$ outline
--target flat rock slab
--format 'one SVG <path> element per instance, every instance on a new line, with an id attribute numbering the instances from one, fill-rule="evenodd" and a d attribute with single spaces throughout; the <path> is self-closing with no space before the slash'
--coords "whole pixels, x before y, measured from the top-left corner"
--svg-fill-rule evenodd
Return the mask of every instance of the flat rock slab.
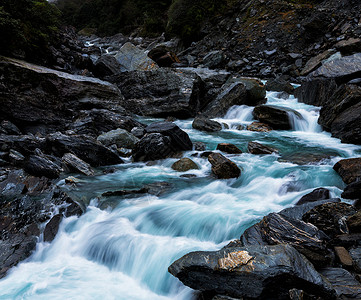
<path id="1" fill-rule="evenodd" d="M 287 299 L 288 293 L 290 289 L 295 288 L 301 289 L 310 294 L 316 295 L 330 299 L 335 299 L 335 296 L 330 286 L 319 274 L 309 262 L 292 247 L 288 245 L 278 245 L 274 246 L 253 246 L 224 248 L 218 251 L 206 252 L 201 251 L 189 253 L 173 263 L 168 269 L 170 273 L 180 279 L 184 284 L 201 291 L 211 291 L 219 295 L 225 295 L 233 297 L 244 297 L 253 299 L 258 298 L 267 299 L 271 298 L 280 299 Z"/>

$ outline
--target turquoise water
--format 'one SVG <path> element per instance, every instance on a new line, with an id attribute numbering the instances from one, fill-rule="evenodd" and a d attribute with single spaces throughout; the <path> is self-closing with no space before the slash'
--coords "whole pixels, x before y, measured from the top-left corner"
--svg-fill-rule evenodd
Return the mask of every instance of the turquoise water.
<path id="1" fill-rule="evenodd" d="M 175 122 L 189 134 L 193 141 L 203 141 L 207 146 L 207 150 L 214 150 L 219 142 L 233 143 L 246 152 L 248 141 L 256 141 L 279 149 L 280 155 L 275 154 L 259 156 L 246 153 L 239 155 L 226 155 L 243 170 L 239 179 L 217 180 L 211 175 L 211 167 L 206 159 L 191 156 L 194 152 L 183 153 L 185 157 L 191 157 L 201 169 L 180 173 L 172 170 L 171 166 L 177 159 L 158 160 L 154 165 L 127 162 L 116 167 L 116 172 L 104 175 L 99 169 L 97 176 L 89 178 L 78 176 L 80 181 L 75 187 L 66 187 L 61 180 L 59 184 L 90 205 L 83 216 L 66 218 L 62 223 L 58 235 L 51 244 L 40 241 L 33 256 L 13 269 L 8 276 L 0 281 L 0 299 L 191 299 L 195 296 L 192 290 L 184 286 L 167 272 L 168 265 L 183 255 L 193 250 L 216 250 L 241 235 L 244 230 L 261 219 L 266 214 L 293 205 L 300 197 L 318 187 L 326 187 L 331 190 L 332 196 L 339 197 L 345 184 L 331 167 L 342 158 L 360 156 L 361 147 L 347 144 L 341 144 L 339 140 L 331 137 L 329 133 L 323 132 L 317 123 L 319 108 L 299 103 L 293 98 L 286 100 L 278 99 L 273 92 L 267 94 L 269 104 L 295 109 L 302 115 L 302 119 L 292 116 L 294 130 L 259 133 L 236 129 L 238 125 L 246 125 L 252 122 L 252 108 L 245 106 L 232 107 L 225 117 L 217 120 L 228 125 L 230 129 L 211 134 L 193 130 L 191 126 L 192 120 Z M 147 184 L 166 180 L 171 185 L 167 191 L 159 196 L 149 195 L 101 198 L 101 194 L 106 191 L 122 189 L 137 189 Z M 302 166 L 279 159 L 283 156 L 296 154 L 326 154 L 327 158 L 316 164 Z M 195 178 L 179 177 L 185 174 L 195 174 Z"/>

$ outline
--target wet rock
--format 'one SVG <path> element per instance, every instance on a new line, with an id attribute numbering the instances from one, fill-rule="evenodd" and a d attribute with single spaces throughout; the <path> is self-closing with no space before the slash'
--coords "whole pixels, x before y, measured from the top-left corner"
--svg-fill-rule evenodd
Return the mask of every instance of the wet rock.
<path id="1" fill-rule="evenodd" d="M 329 264 L 332 260 L 332 256 L 326 246 L 326 241 L 328 238 L 324 233 L 311 224 L 306 223 L 301 220 L 299 220 L 288 218 L 276 213 L 272 213 L 264 217 L 262 221 L 247 229 L 240 238 L 242 245 L 274 245 L 286 243 L 296 248 L 301 253 L 307 257 L 314 265 L 321 266 Z"/>
<path id="2" fill-rule="evenodd" d="M 251 124 L 247 125 L 246 129 L 250 131 L 261 132 L 268 132 L 274 130 L 268 125 L 263 123 L 257 122 L 252 122 Z"/>
<path id="3" fill-rule="evenodd" d="M 135 195 L 144 194 L 148 192 L 149 191 L 145 188 L 140 188 L 142 189 L 130 190 L 125 190 L 109 191 L 101 194 L 103 195 L 100 196 L 105 197 L 109 197 L 118 196 L 116 197 L 123 196 Z"/>
<path id="4" fill-rule="evenodd" d="M 159 196 L 171 191 L 173 187 L 173 185 L 167 182 L 156 182 L 145 185 L 144 187 L 147 191 L 148 193 L 152 195 Z"/>
<path id="5" fill-rule="evenodd" d="M 210 132 L 214 132 L 222 130 L 222 126 L 219 122 L 212 120 L 209 119 L 205 117 L 197 116 L 192 123 L 192 127 L 195 129 L 202 131 Z"/>
<path id="6" fill-rule="evenodd" d="M 342 194 L 341 195 L 342 198 L 349 199 L 361 199 L 361 181 L 356 181 L 346 186 Z"/>
<path id="7" fill-rule="evenodd" d="M 239 82 L 243 84 L 246 88 L 247 93 L 247 97 L 244 103 L 241 104 L 243 104 L 251 106 L 255 106 L 266 103 L 266 89 L 264 85 L 259 79 L 255 78 L 242 77 L 238 78 L 239 77 L 234 77 L 228 80 L 231 82 Z"/>
<path id="8" fill-rule="evenodd" d="M 331 237 L 349 232 L 348 226 L 346 224 L 346 218 L 356 212 L 355 208 L 351 205 L 344 203 L 327 203 L 317 206 L 309 211 L 304 215 L 302 219 L 306 222 L 311 223 Z"/>
<path id="9" fill-rule="evenodd" d="M 21 131 L 12 123 L 10 121 L 4 120 L 3 120 L 0 125 L 0 134 L 13 135 L 21 135 Z"/>
<path id="10" fill-rule="evenodd" d="M 222 155 L 218 153 L 211 153 L 208 157 L 208 161 L 211 163 L 212 167 L 212 172 L 218 177 L 216 178 L 222 179 L 237 178 L 240 176 L 241 172 L 237 165 L 233 162 Z"/>
<path id="11" fill-rule="evenodd" d="M 338 260 L 344 268 L 351 268 L 353 264 L 353 263 L 352 259 L 349 253 L 344 247 L 336 246 L 335 248 L 334 246 L 335 253 Z"/>
<path id="12" fill-rule="evenodd" d="M 281 155 L 283 156 L 277 160 L 283 162 L 288 162 L 300 165 L 317 165 L 329 163 L 327 162 L 331 157 L 329 154 L 325 153 L 304 153 L 306 152 L 300 153 L 297 152 L 295 153 Z"/>
<path id="13" fill-rule="evenodd" d="M 139 139 L 134 136 L 134 135 L 123 129 L 117 129 L 102 134 L 102 135 L 98 136 L 97 140 L 103 144 L 103 145 L 108 146 L 115 144 L 116 146 L 120 148 L 125 147 L 123 148 L 133 149 L 135 145 L 139 140 Z"/>
<path id="14" fill-rule="evenodd" d="M 158 65 L 154 61 L 148 57 L 146 53 L 132 44 L 128 42 L 123 45 L 119 51 L 115 56 L 116 60 L 120 66 L 120 72 L 125 72 L 137 70 L 142 71 L 147 71 L 157 69 Z"/>
<path id="15" fill-rule="evenodd" d="M 165 136 L 159 133 L 151 133 L 145 135 L 135 146 L 132 153 L 134 161 L 145 161 L 162 159 L 173 156 L 175 152 L 174 146 L 173 148 L 170 137 Z"/>
<path id="16" fill-rule="evenodd" d="M 202 115 L 211 118 L 222 117 L 226 114 L 230 107 L 234 105 L 241 105 L 246 103 L 247 97 L 247 91 L 245 85 L 241 82 L 237 82 L 233 83 L 225 83 L 221 88 L 215 99 L 208 104 L 202 111 Z"/>
<path id="17" fill-rule="evenodd" d="M 62 161 L 65 167 L 63 168 L 65 169 L 69 172 L 78 172 L 83 174 L 87 176 L 92 176 L 94 175 L 94 171 L 89 164 L 88 164 L 73 154 L 69 153 L 67 153 L 62 157 Z"/>
<path id="18" fill-rule="evenodd" d="M 343 269 L 339 268 L 325 268 L 319 272 L 331 283 L 332 287 L 336 292 L 337 296 L 341 299 L 351 299 L 349 298 L 356 299 L 361 298 L 361 286 L 359 282 L 347 271 Z"/>
<path id="19" fill-rule="evenodd" d="M 232 144 L 226 143 L 221 143 L 217 145 L 217 150 L 219 150 L 226 153 L 233 154 L 241 154 L 242 152 L 239 148 Z"/>
<path id="20" fill-rule="evenodd" d="M 280 77 L 276 77 L 278 78 L 268 80 L 265 87 L 267 91 L 274 91 L 281 92 L 285 92 L 289 94 L 293 94 L 294 90 L 294 87 L 287 81 L 284 78 Z"/>
<path id="21" fill-rule="evenodd" d="M 139 139 L 143 137 L 144 136 L 146 132 L 144 128 L 140 127 L 135 127 L 131 130 L 131 134 L 132 134 Z"/>
<path id="22" fill-rule="evenodd" d="M 342 246 L 346 248 L 352 247 L 356 247 L 361 246 L 361 234 L 359 233 L 352 233 L 348 234 L 344 234 L 336 236 L 332 241 L 333 246 L 334 245 L 338 245 Z"/>
<path id="23" fill-rule="evenodd" d="M 149 125 L 145 129 L 147 133 L 159 133 L 170 138 L 173 147 L 175 151 L 179 151 L 192 150 L 193 146 L 193 145 L 187 133 L 181 129 L 175 124 L 170 122 L 156 122 Z"/>
<path id="24" fill-rule="evenodd" d="M 262 106 L 257 106 L 253 111 L 253 116 L 258 120 L 263 123 L 265 123 L 269 125 L 274 129 L 284 130 L 288 130 L 292 128 L 292 126 L 289 119 L 289 113 L 291 113 L 291 111 L 287 109 L 272 106 L 268 105 L 260 105 Z"/>
<path id="25" fill-rule="evenodd" d="M 118 63 L 117 59 L 112 55 L 106 54 L 108 55 L 103 55 L 95 62 L 93 70 L 94 75 L 100 78 L 103 78 L 107 76 L 118 74 L 122 70 L 122 66 Z"/>
<path id="26" fill-rule="evenodd" d="M 352 158 L 348 159 L 344 159 L 339 161 L 335 164 L 333 168 L 341 177 L 343 181 L 347 184 L 349 184 L 356 181 L 361 178 L 361 158 Z"/>
<path id="27" fill-rule="evenodd" d="M 261 144 L 256 142 L 249 142 L 247 148 L 249 153 L 254 154 L 267 154 L 278 153 L 278 150 L 274 148 L 267 146 Z"/>
<path id="28" fill-rule="evenodd" d="M 318 188 L 303 196 L 296 204 L 297 205 L 301 205 L 307 203 L 321 200 L 330 199 L 330 192 L 328 189 L 324 188 Z"/>
<path id="29" fill-rule="evenodd" d="M 75 155 L 89 164 L 94 167 L 123 163 L 120 157 L 97 141 L 89 136 L 77 135 L 70 136 L 59 133 L 55 133 L 47 136 L 47 143 L 49 147 L 56 156 L 61 157 L 67 153 L 71 153 Z"/>
<path id="30" fill-rule="evenodd" d="M 198 111 L 206 105 L 204 97 L 204 81 L 195 73 L 184 73 L 179 70 L 161 69 L 146 72 L 142 71 L 134 71 L 118 75 L 109 79 L 116 83 L 125 97 L 125 101 L 121 103 L 128 111 L 140 115 L 158 117 L 166 117 L 173 116 L 177 118 L 184 119 L 195 116 Z"/>
<path id="31" fill-rule="evenodd" d="M 8 159 L 12 164 L 16 166 L 20 166 L 23 165 L 24 161 L 25 161 L 25 157 L 19 152 L 12 149 L 10 149 L 8 157 Z"/>
<path id="32" fill-rule="evenodd" d="M 21 153 L 26 156 L 32 154 L 33 154 L 36 149 L 45 149 L 46 145 L 46 141 L 45 138 L 43 138 L 35 137 L 31 135 L 0 135 L 0 150 L 5 151 L 9 151 L 12 149 Z"/>
<path id="33" fill-rule="evenodd" d="M 346 222 L 350 231 L 354 233 L 361 233 L 361 211 L 358 211 L 358 212 L 351 216 L 347 218 Z"/>
<path id="34" fill-rule="evenodd" d="M 60 214 L 56 214 L 58 215 L 53 216 L 50 221 L 46 224 L 46 226 L 44 230 L 44 242 L 51 242 L 55 237 L 58 231 L 60 223 L 62 220 L 62 215 Z"/>
<path id="35" fill-rule="evenodd" d="M 298 288 L 304 290 L 309 293 L 330 299 L 336 299 L 330 286 L 316 271 L 311 264 L 292 247 L 288 245 L 278 245 L 276 246 L 253 246 L 224 248 L 218 251 L 210 252 L 201 252 L 201 251 L 189 253 L 173 263 L 168 269 L 170 273 L 180 279 L 184 284 L 201 291 L 213 292 L 219 295 L 225 295 L 238 298 L 261 299 L 265 298 L 284 299 L 289 299 L 288 292 L 291 288 Z"/>
<path id="36" fill-rule="evenodd" d="M 195 169 L 199 169 L 198 165 L 190 159 L 188 158 L 182 158 L 173 164 L 171 168 L 174 170 L 181 172 L 185 172 L 189 170 Z"/>
<path id="37" fill-rule="evenodd" d="M 28 173 L 32 175 L 37 176 L 39 177 L 44 176 L 51 179 L 54 179 L 59 177 L 61 170 L 58 165 L 57 165 L 50 160 L 44 157 L 42 157 L 35 155 L 31 155 L 26 163 L 25 162 L 24 170 Z"/>
<path id="38" fill-rule="evenodd" d="M 194 150 L 199 151 L 204 151 L 206 150 L 206 146 L 205 143 L 201 142 L 193 142 Z"/>
<path id="39" fill-rule="evenodd" d="M 164 67 L 170 67 L 175 63 L 180 63 L 180 61 L 176 54 L 166 47 L 162 45 L 161 45 L 157 47 L 156 47 L 149 51 L 148 56 L 149 57 L 159 65 L 157 66 Z"/>

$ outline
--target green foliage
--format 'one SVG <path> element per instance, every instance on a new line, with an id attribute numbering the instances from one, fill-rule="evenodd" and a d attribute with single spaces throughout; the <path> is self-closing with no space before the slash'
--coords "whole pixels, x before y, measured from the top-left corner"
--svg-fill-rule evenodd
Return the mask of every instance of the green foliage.
<path id="1" fill-rule="evenodd" d="M 46 51 L 49 44 L 55 37 L 58 30 L 60 13 L 58 9 L 53 5 L 49 4 L 46 0 L 18 0 L 14 1 L 4 0 L 0 0 L 0 33 L 1 37 L 0 49 L 0 53 L 4 55 L 11 55 L 15 53 L 23 52 L 29 58 L 41 57 Z"/>

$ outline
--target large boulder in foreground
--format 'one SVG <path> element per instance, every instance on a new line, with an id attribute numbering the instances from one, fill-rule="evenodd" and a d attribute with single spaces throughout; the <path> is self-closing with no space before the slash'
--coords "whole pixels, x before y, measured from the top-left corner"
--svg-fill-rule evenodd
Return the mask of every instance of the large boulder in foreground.
<path id="1" fill-rule="evenodd" d="M 262 105 L 254 108 L 253 113 L 254 118 L 258 120 L 263 123 L 270 125 L 273 129 L 285 130 L 289 130 L 292 129 L 292 125 L 289 118 L 289 114 L 292 113 L 296 114 L 298 113 L 289 109 L 282 108 L 269 105 Z"/>
<path id="2" fill-rule="evenodd" d="M 211 163 L 212 167 L 212 172 L 218 177 L 216 178 L 222 179 L 237 178 L 240 176 L 241 172 L 239 168 L 236 164 L 219 153 L 211 153 L 208 157 L 208 161 Z"/>
<path id="3" fill-rule="evenodd" d="M 361 158 L 351 158 L 349 159 L 344 159 L 339 161 L 335 164 L 333 168 L 341 177 L 343 181 L 347 184 L 357 181 L 361 178 Z"/>
<path id="4" fill-rule="evenodd" d="M 331 287 L 314 268 L 310 262 L 308 261 L 292 247 L 288 245 L 277 245 L 275 246 L 252 246 L 224 248 L 218 251 L 208 252 L 199 251 L 190 253 L 175 261 L 168 269 L 170 273 L 178 278 L 186 285 L 201 291 L 213 292 L 219 295 L 225 295 L 238 298 L 255 299 L 289 299 L 289 290 L 294 288 L 303 290 L 308 294 L 322 297 L 325 299 L 335 299 L 335 295 Z"/>

